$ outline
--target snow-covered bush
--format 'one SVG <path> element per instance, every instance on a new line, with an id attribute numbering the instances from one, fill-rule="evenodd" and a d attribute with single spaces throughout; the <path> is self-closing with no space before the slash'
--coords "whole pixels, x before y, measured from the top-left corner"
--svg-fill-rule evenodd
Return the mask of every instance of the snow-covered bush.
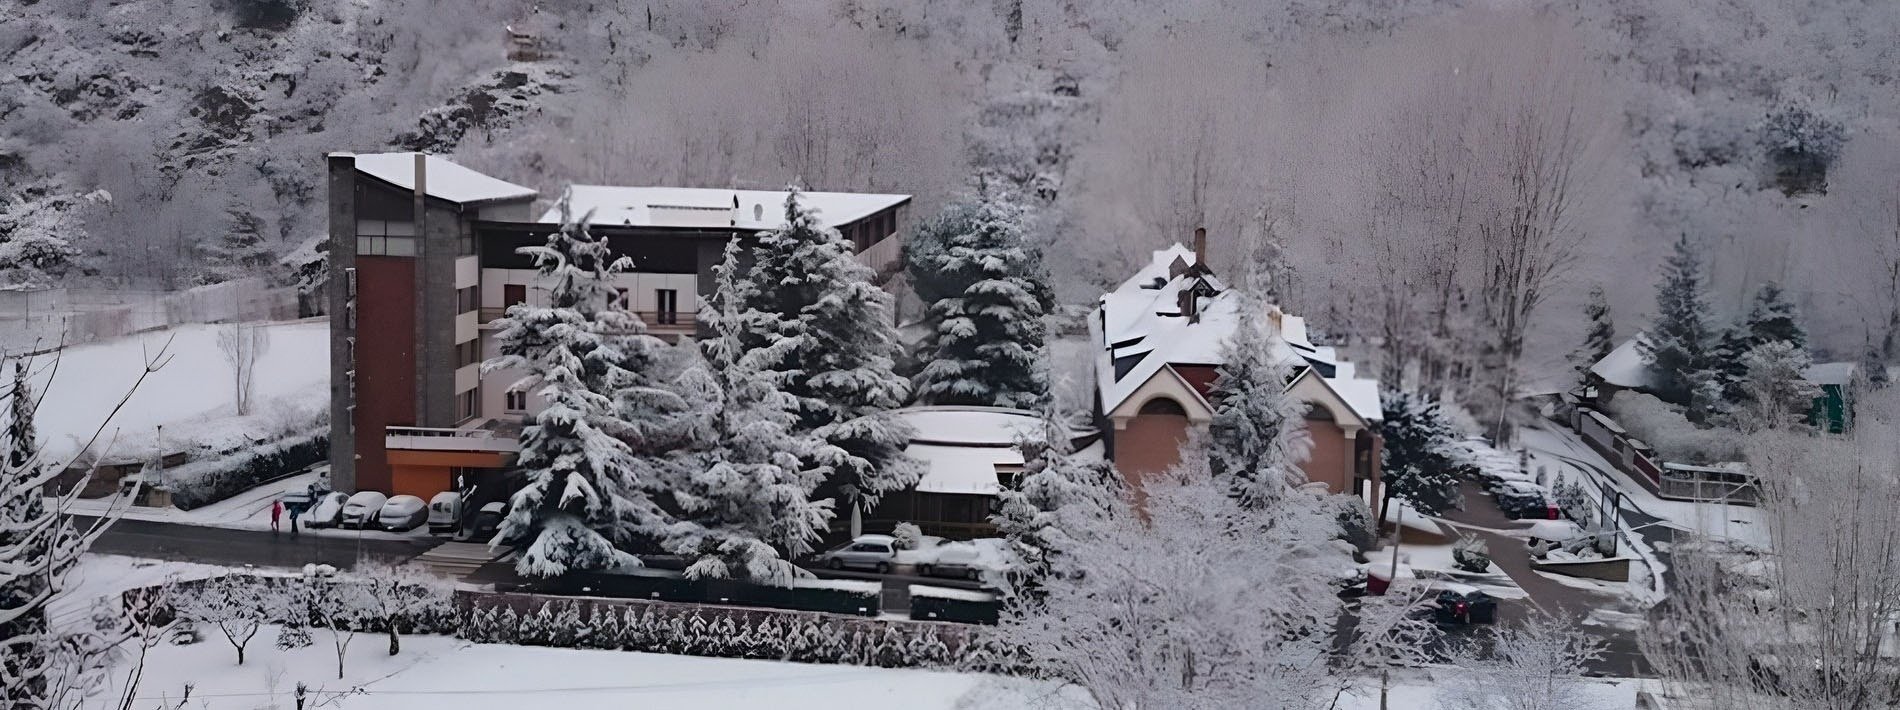
<path id="1" fill-rule="evenodd" d="M 1609 414 L 1634 437 L 1652 446 L 1665 460 L 1687 463 L 1710 463 L 1736 460 L 1740 457 L 1742 436 L 1736 430 L 1719 427 L 1700 427 L 1691 423 L 1679 409 L 1645 393 L 1626 391 L 1617 393 L 1605 406 Z"/>
<path id="2" fill-rule="evenodd" d="M 1453 545 L 1453 552 L 1454 564 L 1461 570 L 1473 573 L 1485 573 L 1489 571 L 1491 564 L 1487 544 L 1480 538 L 1470 535 L 1464 535 Z"/>
<path id="3" fill-rule="evenodd" d="M 896 548 L 900 550 L 914 550 L 918 549 L 922 536 L 921 530 L 916 524 L 908 522 L 896 523 L 893 529 L 893 536 Z"/>
<path id="4" fill-rule="evenodd" d="M 1846 139 L 1846 128 L 1842 123 L 1814 107 L 1811 102 L 1799 96 L 1783 101 L 1756 126 L 1775 186 L 1790 195 L 1809 192 L 1824 194 L 1827 190 L 1827 171 L 1839 156 Z"/>

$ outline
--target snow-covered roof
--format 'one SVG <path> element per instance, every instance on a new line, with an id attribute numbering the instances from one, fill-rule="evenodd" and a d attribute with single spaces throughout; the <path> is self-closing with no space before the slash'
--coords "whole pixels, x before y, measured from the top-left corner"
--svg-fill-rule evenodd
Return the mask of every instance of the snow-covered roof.
<path id="1" fill-rule="evenodd" d="M 1646 333 L 1639 334 L 1623 342 L 1590 368 L 1591 372 L 1608 384 L 1622 388 L 1641 389 L 1653 387 L 1656 380 L 1655 374 L 1648 362 L 1643 350 L 1647 341 Z"/>
<path id="2" fill-rule="evenodd" d="M 899 410 L 894 413 L 915 429 L 912 443 L 932 443 L 954 445 L 1013 446 L 1020 433 L 1032 433 L 1039 423 L 1036 414 L 1023 410 L 995 407 L 969 406 L 923 406 Z"/>
<path id="3" fill-rule="evenodd" d="M 919 492 L 934 493 L 984 495 L 997 495 L 1001 489 L 997 466 L 1018 467 L 1023 466 L 1023 458 L 1020 452 L 1012 446 L 961 446 L 914 443 L 906 448 L 906 455 L 923 463 L 925 471 L 914 489 Z"/>
<path id="4" fill-rule="evenodd" d="M 429 196 L 461 204 L 534 198 L 537 194 L 535 190 L 503 181 L 475 171 L 435 155 L 428 155 L 425 160 L 425 190 Z M 407 190 L 414 190 L 415 152 L 366 154 L 332 153 L 331 157 L 352 157 L 357 170 Z"/>
<path id="5" fill-rule="evenodd" d="M 676 187 L 571 185 L 566 192 L 576 217 L 593 211 L 592 224 L 637 227 L 772 229 L 784 226 L 784 205 L 789 192 Z M 910 195 L 865 193 L 803 192 L 802 199 L 825 224 L 834 226 L 852 223 L 911 200 Z M 541 215 L 540 223 L 560 223 L 558 206 Z"/>
<path id="6" fill-rule="evenodd" d="M 1845 385 L 1851 382 L 1855 374 L 1857 365 L 1852 362 L 1815 363 L 1803 371 L 1803 379 L 1815 384 L 1824 385 Z"/>
<path id="7" fill-rule="evenodd" d="M 1178 261 L 1190 266 L 1196 261 L 1193 251 L 1176 243 L 1167 248 L 1153 252 L 1151 260 L 1132 277 L 1100 299 L 1096 318 L 1089 323 L 1099 348 L 1096 362 L 1098 393 L 1105 412 L 1113 410 L 1169 365 L 1218 365 L 1223 362 L 1222 347 L 1235 328 L 1243 298 L 1214 279 L 1211 274 L 1192 273 L 1170 276 L 1170 267 Z M 1269 313 L 1261 319 L 1277 335 L 1272 342 L 1282 358 L 1300 366 L 1312 364 L 1334 367 L 1334 376 L 1325 381 L 1363 420 L 1383 420 L 1377 380 L 1359 378 L 1352 367 L 1341 368 L 1334 349 L 1310 344 L 1305 320 L 1269 306 Z M 1201 302 L 1197 320 L 1179 316 L 1179 294 L 1204 279 L 1219 292 Z M 1140 357 L 1126 373 L 1117 378 L 1115 360 Z"/>

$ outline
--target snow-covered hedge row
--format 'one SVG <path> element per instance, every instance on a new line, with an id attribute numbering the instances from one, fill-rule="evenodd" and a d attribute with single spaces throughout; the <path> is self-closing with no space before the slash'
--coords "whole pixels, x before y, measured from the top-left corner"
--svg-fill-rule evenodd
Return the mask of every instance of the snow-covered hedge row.
<path id="1" fill-rule="evenodd" d="M 189 510 L 219 501 L 272 480 L 280 478 L 327 459 L 329 446 L 326 429 L 240 450 L 218 458 L 195 461 L 163 471 L 162 485 L 172 492 L 172 504 L 180 509 Z"/>
<path id="2" fill-rule="evenodd" d="M 1689 421 L 1679 409 L 1645 393 L 1629 391 L 1617 393 L 1603 408 L 1632 436 L 1650 445 L 1668 461 L 1694 464 L 1737 460 L 1741 457 L 1740 442 L 1746 440 L 1736 430 L 1718 427 L 1699 427 Z"/>
<path id="3" fill-rule="evenodd" d="M 825 614 L 764 609 L 743 609 L 660 602 L 584 598 L 572 599 L 458 592 L 458 603 L 466 617 L 460 636 L 478 642 L 634 651 L 705 656 L 890 667 L 935 667 L 987 671 L 1002 670 L 1001 655 L 982 640 L 983 628 L 958 624 L 858 618 Z"/>

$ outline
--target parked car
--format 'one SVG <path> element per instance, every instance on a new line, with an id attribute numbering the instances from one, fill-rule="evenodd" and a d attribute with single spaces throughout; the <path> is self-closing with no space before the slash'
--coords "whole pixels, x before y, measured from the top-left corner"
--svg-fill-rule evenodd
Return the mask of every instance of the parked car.
<path id="1" fill-rule="evenodd" d="M 1541 557 L 1552 550 L 1560 548 L 1587 535 L 1582 527 L 1568 520 L 1539 520 L 1531 525 L 1527 532 L 1527 546 L 1533 555 Z"/>
<path id="2" fill-rule="evenodd" d="M 314 501 L 311 487 L 305 484 L 295 484 L 285 488 L 280 494 L 279 499 L 286 508 L 293 509 L 300 507 L 307 510 Z"/>
<path id="3" fill-rule="evenodd" d="M 301 518 L 301 524 L 316 528 L 323 528 L 334 527 L 340 524 L 344 508 L 349 498 L 349 494 L 338 492 L 329 492 L 321 495 L 308 513 Z"/>
<path id="4" fill-rule="evenodd" d="M 930 551 L 934 554 L 929 562 L 923 562 L 918 565 L 918 573 L 925 576 L 951 577 L 980 580 L 983 572 L 980 562 L 981 553 L 976 545 L 966 542 L 945 542 Z"/>
<path id="5" fill-rule="evenodd" d="M 428 507 L 428 521 L 429 529 L 432 534 L 446 534 L 454 531 L 460 527 L 462 508 L 462 494 L 454 491 L 446 491 L 437 494 L 431 498 Z"/>
<path id="6" fill-rule="evenodd" d="M 395 531 L 408 531 L 425 524 L 429 518 L 426 504 L 419 497 L 411 495 L 398 495 L 387 499 L 377 515 L 377 524 L 384 529 Z"/>
<path id="7" fill-rule="evenodd" d="M 846 544 L 820 554 L 815 560 L 831 569 L 857 568 L 873 570 L 880 573 L 889 572 L 895 559 L 895 539 L 888 535 L 863 535 Z"/>
<path id="8" fill-rule="evenodd" d="M 1479 624 L 1491 624 L 1496 622 L 1497 600 L 1477 588 L 1467 585 L 1453 584 L 1442 587 L 1431 610 L 1434 623 L 1444 626 Z"/>
<path id="9" fill-rule="evenodd" d="M 1518 493 L 1504 492 L 1495 497 L 1498 507 L 1508 517 L 1514 519 L 1557 519 L 1557 508 L 1550 502 L 1550 498 L 1541 493 L 1529 492 Z"/>
<path id="10" fill-rule="evenodd" d="M 470 524 L 463 532 L 459 539 L 476 542 L 485 542 L 493 538 L 497 533 L 502 520 L 506 517 L 508 510 L 507 504 L 502 501 L 492 501 L 482 506 Z"/>
<path id="11" fill-rule="evenodd" d="M 372 491 L 361 491 L 349 497 L 344 507 L 341 523 L 343 527 L 356 528 L 360 529 L 374 526 L 379 512 L 387 501 L 387 497 L 383 493 Z"/>

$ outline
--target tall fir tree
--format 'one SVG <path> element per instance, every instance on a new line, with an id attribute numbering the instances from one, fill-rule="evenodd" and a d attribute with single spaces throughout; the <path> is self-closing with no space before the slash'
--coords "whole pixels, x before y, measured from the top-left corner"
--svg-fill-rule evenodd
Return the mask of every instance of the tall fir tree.
<path id="1" fill-rule="evenodd" d="M 1718 355 L 1718 369 L 1723 373 L 1724 397 L 1731 404 L 1739 405 L 1749 400 L 1748 366 L 1743 360 L 1761 346 L 1781 342 L 1789 343 L 1794 349 L 1806 351 L 1806 331 L 1801 325 L 1798 309 L 1786 296 L 1785 292 L 1776 282 L 1768 281 L 1759 286 L 1748 311 L 1741 320 L 1724 333 Z"/>
<path id="2" fill-rule="evenodd" d="M 196 250 L 200 263 L 197 281 L 202 284 L 212 284 L 268 274 L 277 262 L 277 255 L 268 242 L 266 222 L 244 205 L 234 205 L 226 209 L 227 226 L 222 232 L 199 244 Z"/>
<path id="3" fill-rule="evenodd" d="M 606 240 L 593 235 L 586 226 L 587 217 L 575 220 L 565 199 L 560 206 L 563 224 L 543 246 L 520 249 L 536 261 L 539 281 L 548 288 L 548 305 L 514 304 L 498 322 L 500 356 L 483 364 L 484 372 L 511 369 L 526 373 L 512 388 L 533 393 L 546 407 L 530 416 L 522 434 L 518 466 L 528 481 L 513 497 L 511 510 L 500 526 L 498 542 L 521 550 L 515 568 L 525 576 L 546 577 L 639 563 L 620 547 L 660 530 L 669 519 L 654 499 L 668 485 L 664 459 L 656 455 L 671 411 L 681 408 L 679 398 L 655 381 L 654 365 L 665 344 L 647 333 L 644 324 L 620 302 L 610 277 L 631 267 L 629 260 L 612 258 Z"/>
<path id="4" fill-rule="evenodd" d="M 932 299 L 926 316 L 930 328 L 918 355 L 923 364 L 914 381 L 918 400 L 930 404 L 982 405 L 1034 409 L 1049 395 L 1046 377 L 1040 365 L 1045 335 L 1042 318 L 1053 303 L 1039 252 L 1027 243 L 1022 226 L 1022 210 L 1005 196 L 992 194 L 952 205 L 923 231 L 934 236 L 906 257 L 920 295 Z"/>
<path id="5" fill-rule="evenodd" d="M 1051 569 L 1051 557 L 1059 553 L 1067 538 L 1066 529 L 1082 518 L 1101 519 L 1115 506 L 1122 487 L 1109 462 L 1078 455 L 1073 444 L 1075 430 L 1066 414 L 1052 396 L 1045 402 L 1036 429 L 1020 433 L 1016 445 L 1025 462 L 1022 472 L 1010 480 L 997 497 L 995 510 L 990 519 L 1000 533 L 1012 543 L 1024 563 L 1006 580 L 1011 591 L 1021 592 L 1033 589 L 1037 580 Z"/>
<path id="6" fill-rule="evenodd" d="M 1615 347 L 1614 339 L 1615 329 L 1606 295 L 1601 286 L 1592 286 L 1584 310 L 1587 326 L 1583 341 L 1571 355 L 1571 363 L 1581 383 L 1592 366 L 1607 356 Z"/>
<path id="7" fill-rule="evenodd" d="M 1421 393 L 1402 391 L 1389 391 L 1383 395 L 1382 402 L 1386 416 L 1381 425 L 1383 500 L 1379 508 L 1381 516 L 1391 517 L 1386 511 L 1393 498 L 1403 498 L 1422 514 L 1436 515 L 1455 505 L 1459 499 L 1459 481 L 1463 471 L 1447 452 L 1458 432 L 1435 400 Z"/>
<path id="8" fill-rule="evenodd" d="M 737 278 L 743 268 L 741 246 L 729 241 L 722 264 L 715 269 L 717 288 L 699 315 L 707 336 L 701 343 L 705 355 L 680 378 L 683 394 L 693 406 L 686 416 L 688 448 L 681 455 L 679 480 L 671 493 L 681 515 L 664 536 L 667 548 L 692 560 L 685 572 L 691 578 L 741 578 L 764 584 L 789 587 L 795 578 L 807 575 L 791 561 L 810 552 L 834 515 L 832 500 L 811 498 L 830 470 L 808 464 L 815 448 L 826 446 L 819 438 L 796 434 L 798 400 L 780 388 L 781 377 L 768 367 L 783 360 L 801 344 L 798 338 L 776 338 L 752 347 L 746 341 L 774 324 L 775 315 L 747 307 L 757 296 L 750 282 Z"/>
<path id="9" fill-rule="evenodd" d="M 1685 233 L 1680 237 L 1665 264 L 1664 275 L 1657 292 L 1657 314 L 1642 349 L 1646 360 L 1659 375 L 1658 396 L 1665 400 L 1688 406 L 1691 420 L 1700 420 L 1709 409 L 1712 389 L 1719 395 L 1720 384 L 1714 368 L 1711 316 L 1704 298 L 1704 285 L 1699 256 Z"/>
<path id="10" fill-rule="evenodd" d="M 923 468 L 903 453 L 914 431 L 892 412 L 908 400 L 910 383 L 894 371 L 902 346 L 893 322 L 893 296 L 873 283 L 875 272 L 855 259 L 848 243 L 837 230 L 825 226 L 794 185 L 785 203 L 785 227 L 759 234 L 738 274 L 748 283 L 745 307 L 757 313 L 758 321 L 738 334 L 748 348 L 766 347 L 785 339 L 773 360 L 759 364 L 765 373 L 776 377 L 794 402 L 793 434 L 814 436 L 829 446 L 815 446 L 804 467 L 829 470 L 828 490 L 834 490 L 851 516 L 855 535 L 860 513 L 874 507 L 883 495 L 915 484 Z"/>
<path id="11" fill-rule="evenodd" d="M 1260 312 L 1268 306 L 1242 292 L 1233 291 L 1226 298 L 1238 298 L 1233 332 L 1222 345 L 1222 361 L 1209 394 L 1216 407 L 1210 423 L 1207 445 L 1211 474 L 1227 482 L 1243 503 L 1257 507 L 1276 503 L 1289 490 L 1306 481 L 1300 465 L 1309 453 L 1310 439 L 1305 423 L 1306 404 L 1286 392 L 1294 373 L 1275 332 L 1270 334 L 1260 322 Z"/>

